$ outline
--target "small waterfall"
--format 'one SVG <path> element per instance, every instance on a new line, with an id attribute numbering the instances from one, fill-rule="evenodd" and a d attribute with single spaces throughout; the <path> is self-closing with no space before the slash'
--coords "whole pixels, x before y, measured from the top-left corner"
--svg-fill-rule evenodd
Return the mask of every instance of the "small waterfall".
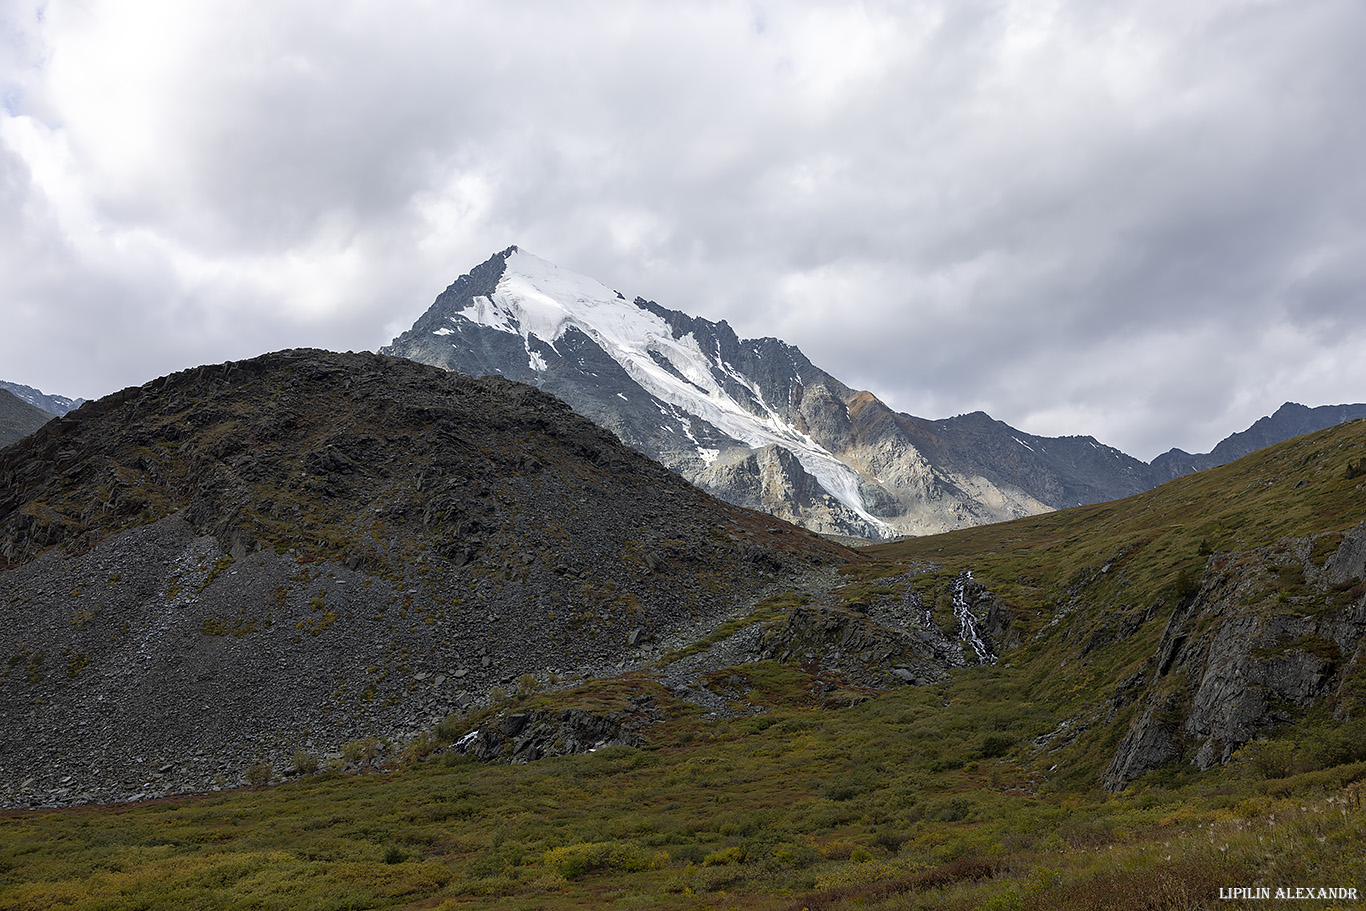
<path id="1" fill-rule="evenodd" d="M 971 571 L 966 571 L 954 580 L 952 591 L 954 613 L 959 625 L 959 637 L 970 644 L 981 663 L 995 663 L 996 656 L 988 644 L 979 633 L 977 619 L 972 613 L 966 601 L 966 584 L 972 580 Z"/>

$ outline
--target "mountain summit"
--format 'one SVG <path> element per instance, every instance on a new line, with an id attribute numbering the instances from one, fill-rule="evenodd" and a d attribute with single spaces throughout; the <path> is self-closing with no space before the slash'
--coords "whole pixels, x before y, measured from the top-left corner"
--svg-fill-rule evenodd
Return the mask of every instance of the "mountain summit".
<path id="1" fill-rule="evenodd" d="M 565 270 L 514 246 L 502 251 L 451 284 L 413 326 L 381 351 L 476 376 L 498 374 L 551 392 L 637 449 L 730 502 L 766 511 L 825 533 L 884 539 L 992 522 L 1135 493 L 1150 486 L 1148 466 L 1088 437 L 1043 438 L 1024 433 L 979 412 L 936 422 L 896 413 L 870 393 L 852 389 L 815 365 L 799 349 L 775 338 L 740 339 L 725 321 L 713 323 L 639 297 L 629 298 L 591 278 Z"/>

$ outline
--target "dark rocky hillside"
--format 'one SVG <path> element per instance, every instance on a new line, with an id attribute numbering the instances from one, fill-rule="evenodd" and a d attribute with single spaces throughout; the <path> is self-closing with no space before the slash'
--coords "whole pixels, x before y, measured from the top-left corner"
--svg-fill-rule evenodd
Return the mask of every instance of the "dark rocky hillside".
<path id="1" fill-rule="evenodd" d="M 52 415 L 21 400 L 5 389 L 0 389 L 0 447 L 6 446 L 26 436 L 51 419 Z"/>
<path id="2" fill-rule="evenodd" d="M 789 575 L 851 559 L 852 552 L 782 522 L 713 500 L 538 390 L 501 379 L 477 380 L 392 357 L 299 350 L 184 371 L 82 406 L 0 454 L 0 648 L 6 663 L 0 669 L 0 804 L 71 803 L 239 784 L 253 763 L 278 772 L 360 742 L 363 752 L 398 743 L 453 711 L 484 703 L 495 687 L 542 686 L 616 671 L 701 635 Z"/>

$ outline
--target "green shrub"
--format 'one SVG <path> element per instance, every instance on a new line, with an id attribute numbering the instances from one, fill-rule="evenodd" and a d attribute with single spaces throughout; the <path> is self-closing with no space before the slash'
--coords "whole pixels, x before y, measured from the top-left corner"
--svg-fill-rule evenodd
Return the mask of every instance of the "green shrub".
<path id="1" fill-rule="evenodd" d="M 254 786 L 261 786 L 269 784 L 274 776 L 274 770 L 272 764 L 265 762 L 257 762 L 248 767 L 245 777 L 248 784 Z"/>
<path id="2" fill-rule="evenodd" d="M 1366 719 L 1359 718 L 1345 723 L 1328 725 L 1302 740 L 1293 751 L 1292 757 L 1286 764 L 1287 774 L 1313 771 L 1356 762 L 1366 758 Z"/>
<path id="3" fill-rule="evenodd" d="M 774 846 L 770 855 L 781 864 L 798 869 L 804 869 L 810 866 L 820 859 L 820 854 L 814 847 L 803 842 L 784 842 Z"/>
<path id="4" fill-rule="evenodd" d="M 89 658 L 81 653 L 76 653 L 71 656 L 67 666 L 66 675 L 68 679 L 75 679 L 85 668 L 89 662 Z"/>
<path id="5" fill-rule="evenodd" d="M 927 813 L 930 819 L 941 822 L 956 822 L 964 820 L 968 815 L 971 808 L 969 800 L 963 797 L 955 797 L 933 801 Z"/>
<path id="6" fill-rule="evenodd" d="M 438 740 L 424 730 L 419 736 L 407 745 L 401 757 L 401 762 L 405 765 L 411 765 L 425 759 L 433 753 L 438 745 Z"/>
<path id="7" fill-rule="evenodd" d="M 843 775 L 831 779 L 824 783 L 821 789 L 821 795 L 830 800 L 839 802 L 851 800 L 868 789 L 869 783 L 861 777 L 853 775 Z"/>
<path id="8" fill-rule="evenodd" d="M 1295 745 L 1287 741 L 1271 741 L 1259 742 L 1253 741 L 1236 750 L 1235 757 L 1243 766 L 1251 778 L 1263 780 L 1285 778 L 1291 773 L 1294 760 Z"/>
<path id="9" fill-rule="evenodd" d="M 486 879 L 492 877 L 504 876 L 511 871 L 513 865 L 510 859 L 500 853 L 485 851 L 474 857 L 467 866 L 465 872 L 468 877 L 474 879 Z"/>
<path id="10" fill-rule="evenodd" d="M 724 866 L 743 863 L 746 858 L 746 852 L 742 846 L 732 846 L 715 851 L 707 855 L 703 860 L 703 866 Z"/>
<path id="11" fill-rule="evenodd" d="M 990 734 L 983 738 L 980 753 L 983 758 L 997 758 L 1003 756 L 1013 748 L 1015 741 L 1013 737 L 1003 734 Z"/>
<path id="12" fill-rule="evenodd" d="M 1173 593 L 1178 601 L 1185 600 L 1194 596 L 1199 592 L 1200 584 L 1200 577 L 1191 567 L 1185 566 L 1180 569 L 1173 587 Z"/>
<path id="13" fill-rule="evenodd" d="M 343 746 L 342 756 L 348 763 L 365 764 L 372 763 L 379 752 L 379 741 L 372 736 L 349 742 Z"/>
<path id="14" fill-rule="evenodd" d="M 885 850 L 890 854 L 895 854 L 899 852 L 901 847 L 907 840 L 909 836 L 904 832 L 884 829 L 874 834 L 873 843 Z"/>
<path id="15" fill-rule="evenodd" d="M 313 774 L 317 772 L 320 766 L 320 761 L 316 754 L 300 748 L 295 750 L 292 759 L 293 770 L 298 774 Z"/>
<path id="16" fill-rule="evenodd" d="M 700 864 L 709 852 L 705 846 L 694 843 L 674 847 L 670 856 L 676 863 L 689 865 Z"/>
<path id="17" fill-rule="evenodd" d="M 448 743 L 457 740 L 465 731 L 465 724 L 462 716 L 455 714 L 448 714 L 438 723 L 435 729 L 435 734 L 438 740 Z"/>
<path id="18" fill-rule="evenodd" d="M 633 872 L 654 868 L 667 863 L 668 855 L 663 854 L 652 857 L 637 844 L 626 842 L 595 842 L 574 844 L 554 849 L 545 853 L 544 863 L 567 879 L 574 879 L 590 873 L 610 871 Z"/>

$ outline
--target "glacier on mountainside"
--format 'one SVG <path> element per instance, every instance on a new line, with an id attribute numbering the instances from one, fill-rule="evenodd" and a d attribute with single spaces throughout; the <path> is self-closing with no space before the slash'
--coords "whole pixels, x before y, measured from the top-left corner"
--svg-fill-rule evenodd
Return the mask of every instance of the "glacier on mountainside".
<path id="1" fill-rule="evenodd" d="M 520 249 L 508 256 L 503 275 L 492 295 L 475 298 L 458 316 L 488 328 L 521 336 L 530 351 L 531 337 L 553 346 L 572 326 L 588 336 L 625 370 L 632 380 L 661 401 L 708 422 L 737 441 L 756 449 L 775 444 L 789 451 L 826 492 L 875 528 L 891 529 L 887 523 L 871 514 L 860 492 L 860 474 L 801 431 L 782 420 L 763 400 L 758 385 L 716 356 L 706 355 L 691 332 L 677 336 L 662 317 L 630 301 L 593 279 L 562 269 Z M 714 371 L 750 392 L 761 414 L 754 413 L 725 391 Z M 716 450 L 706 449 L 694 439 L 699 457 L 708 465 L 718 457 Z"/>

